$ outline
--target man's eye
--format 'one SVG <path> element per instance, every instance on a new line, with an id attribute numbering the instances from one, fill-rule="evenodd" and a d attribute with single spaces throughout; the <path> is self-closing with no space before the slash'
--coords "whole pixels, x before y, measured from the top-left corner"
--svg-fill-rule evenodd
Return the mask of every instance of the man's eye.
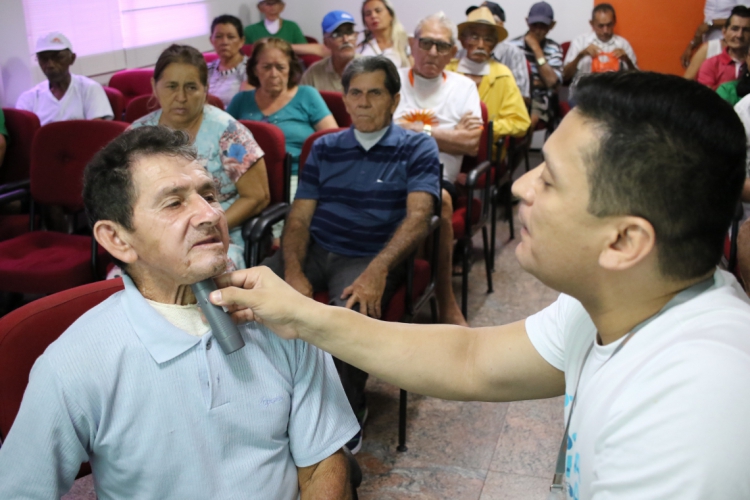
<path id="1" fill-rule="evenodd" d="M 209 193 L 209 194 L 204 195 L 204 199 L 210 202 L 214 202 L 217 201 L 217 196 L 214 194 L 213 193 Z"/>

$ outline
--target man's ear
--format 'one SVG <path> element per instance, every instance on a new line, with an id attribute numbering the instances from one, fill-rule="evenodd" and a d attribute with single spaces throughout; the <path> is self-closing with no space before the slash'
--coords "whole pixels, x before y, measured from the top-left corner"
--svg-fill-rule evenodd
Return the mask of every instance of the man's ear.
<path id="1" fill-rule="evenodd" d="M 97 242 L 115 258 L 127 264 L 132 264 L 137 260 L 138 256 L 135 250 L 131 245 L 131 233 L 117 223 L 109 220 L 101 220 L 96 222 L 93 229 L 93 234 Z"/>
<path id="2" fill-rule="evenodd" d="M 645 260 L 655 250 L 656 242 L 655 231 L 651 223 L 641 217 L 629 216 L 617 217 L 599 258 L 599 264 L 602 268 L 613 271 L 623 271 L 634 267 Z"/>
<path id="3" fill-rule="evenodd" d="M 393 117 L 397 109 L 401 99 L 401 97 L 400 93 L 397 93 L 393 98 L 393 100 L 390 113 Z"/>

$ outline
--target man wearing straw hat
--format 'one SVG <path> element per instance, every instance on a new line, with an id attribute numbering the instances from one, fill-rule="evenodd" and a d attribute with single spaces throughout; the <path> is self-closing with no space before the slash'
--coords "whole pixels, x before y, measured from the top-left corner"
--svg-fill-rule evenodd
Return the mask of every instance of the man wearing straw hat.
<path id="1" fill-rule="evenodd" d="M 507 31 L 496 23 L 492 13 L 488 7 L 483 6 L 469 12 L 467 21 L 458 25 L 459 37 L 464 50 L 462 57 L 451 61 L 445 69 L 465 75 L 477 84 L 481 101 L 487 106 L 489 117 L 493 122 L 493 130 L 495 138 L 511 135 L 518 137 L 525 135 L 531 122 L 522 96 L 508 67 L 492 59 L 491 56 L 496 45 L 508 36 Z"/>

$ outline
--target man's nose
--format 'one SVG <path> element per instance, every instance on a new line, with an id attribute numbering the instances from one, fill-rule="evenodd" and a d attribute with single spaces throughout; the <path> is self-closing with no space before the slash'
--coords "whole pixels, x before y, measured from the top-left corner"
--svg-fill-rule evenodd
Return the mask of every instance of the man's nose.
<path id="1" fill-rule="evenodd" d="M 210 203 L 202 196 L 196 194 L 191 199 L 191 220 L 194 226 L 198 227 L 204 225 L 212 226 L 217 225 L 223 213 L 218 209 L 216 205 Z"/>
<path id="2" fill-rule="evenodd" d="M 511 189 L 514 196 L 520 199 L 523 203 L 528 204 L 532 203 L 534 194 L 533 183 L 541 174 L 542 165 L 541 165 L 527 172 L 514 182 Z"/>

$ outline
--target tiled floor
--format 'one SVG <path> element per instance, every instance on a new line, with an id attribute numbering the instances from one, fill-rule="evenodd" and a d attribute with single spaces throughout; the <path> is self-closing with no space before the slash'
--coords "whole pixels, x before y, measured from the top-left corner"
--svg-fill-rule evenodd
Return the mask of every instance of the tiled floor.
<path id="1" fill-rule="evenodd" d="M 556 454 L 563 431 L 561 399 L 507 403 L 451 402 L 410 394 L 408 408 L 407 453 L 396 452 L 397 433 L 398 389 L 372 378 L 368 383 L 370 415 L 366 425 L 364 446 L 357 456 L 363 470 L 364 480 L 358 492 L 361 500 L 442 499 L 459 500 L 545 500 L 553 471 Z M 520 269 L 514 257 L 515 241 L 507 243 L 507 224 L 500 223 L 495 272 L 493 276 L 495 292 L 487 295 L 483 263 L 479 257 L 471 273 L 469 314 L 471 326 L 490 326 L 522 319 L 552 302 L 558 295 Z M 78 481 L 65 500 L 95 500 L 90 476 Z M 476 239 L 475 248 L 479 251 L 482 239 Z"/>

